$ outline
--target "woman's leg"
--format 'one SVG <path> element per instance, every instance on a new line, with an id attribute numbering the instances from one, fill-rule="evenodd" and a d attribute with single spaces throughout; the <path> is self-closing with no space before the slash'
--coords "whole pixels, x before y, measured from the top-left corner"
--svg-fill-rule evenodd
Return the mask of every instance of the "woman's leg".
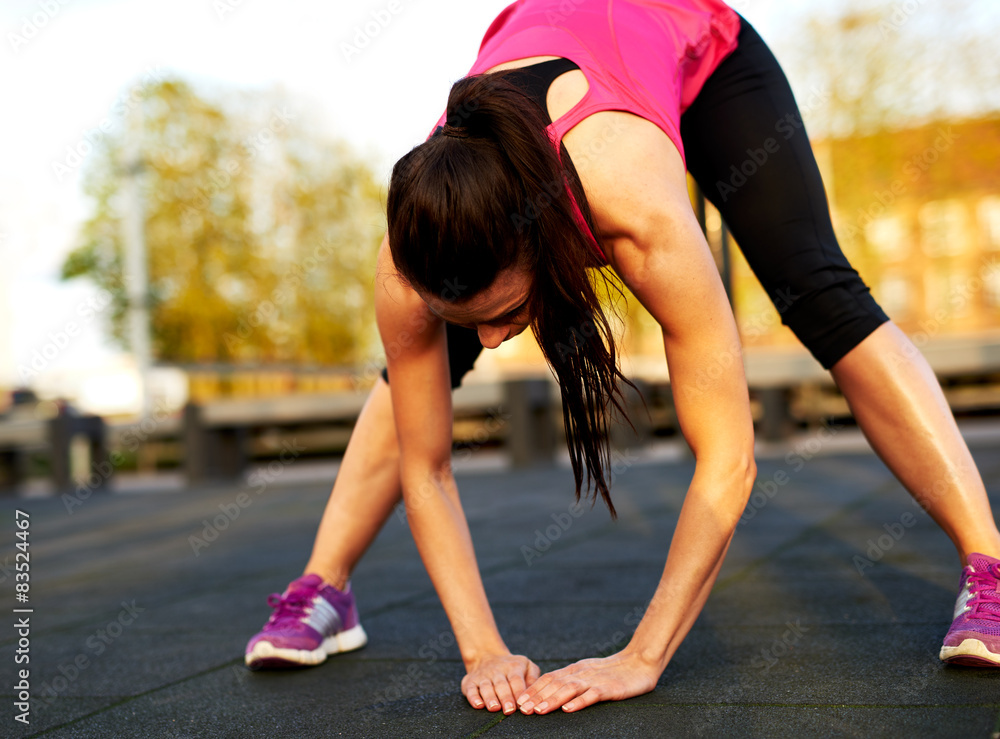
<path id="1" fill-rule="evenodd" d="M 357 421 L 321 521 L 311 557 L 304 570 L 305 574 L 317 574 L 327 583 L 342 590 L 357 562 L 374 539 L 401 497 L 399 451 L 388 382 L 379 377 Z M 483 348 L 476 331 L 452 325 L 446 327 L 452 388 L 458 387 L 466 373 L 471 370 Z"/>
<path id="2" fill-rule="evenodd" d="M 399 452 L 388 383 L 379 378 L 363 408 L 353 431 L 330 497 L 321 520 L 311 556 L 304 570 L 305 574 L 317 574 L 327 583 L 343 591 L 354 566 L 376 536 L 401 496 L 399 468 Z"/>
<path id="3" fill-rule="evenodd" d="M 964 566 L 969 554 L 976 552 L 1000 558 L 1000 538 L 981 477 L 962 437 L 936 377 L 925 359 L 902 331 L 894 323 L 885 323 L 835 364 L 831 371 L 864 434 L 882 460 L 954 542 Z"/>
<path id="4" fill-rule="evenodd" d="M 245 663 L 251 670 L 321 664 L 329 655 L 361 648 L 367 643 L 367 637 L 361 625 L 355 600 L 346 585 L 353 567 L 375 537 L 400 496 L 398 453 L 389 389 L 385 381 L 379 377 L 358 419 L 319 528 L 312 555 L 302 577 L 291 582 L 283 594 L 272 596 L 267 600 L 273 611 L 262 630 L 250 639 L 245 650 Z"/>
<path id="5" fill-rule="evenodd" d="M 329 655 L 361 648 L 367 643 L 353 595 L 346 586 L 355 565 L 376 536 L 401 496 L 398 446 L 389 386 L 386 379 L 379 378 L 359 416 L 322 518 L 309 561 L 302 576 L 291 583 L 284 593 L 267 599 L 274 611 L 261 631 L 250 639 L 245 650 L 245 662 L 252 669 L 321 664 Z M 457 386 L 483 348 L 475 331 L 448 326 L 450 368 L 453 386 Z"/>
<path id="6" fill-rule="evenodd" d="M 895 475 L 952 539 L 964 564 L 971 551 L 1000 556 L 1000 540 L 981 479 L 931 368 L 908 339 L 883 313 L 841 251 L 832 227 L 822 181 L 793 94 L 776 60 L 753 29 L 744 23 L 737 50 L 721 64 L 682 119 L 682 133 L 689 170 L 707 197 L 719 208 L 749 263 L 788 326 L 834 376 L 869 442 Z"/>

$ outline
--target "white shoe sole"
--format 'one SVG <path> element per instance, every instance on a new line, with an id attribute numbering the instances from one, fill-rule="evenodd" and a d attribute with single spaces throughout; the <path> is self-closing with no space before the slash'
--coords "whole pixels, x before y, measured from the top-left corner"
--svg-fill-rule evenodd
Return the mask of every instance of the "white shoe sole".
<path id="1" fill-rule="evenodd" d="M 317 650 L 303 650 L 279 648 L 267 641 L 261 641 L 256 644 L 251 652 L 245 654 L 245 664 L 251 668 L 262 663 L 284 663 L 290 665 L 314 666 L 323 663 L 328 656 L 361 648 L 367 644 L 367 637 L 361 625 L 357 623 L 355 627 L 326 638 Z"/>
<path id="2" fill-rule="evenodd" d="M 973 666 L 995 666 L 1000 667 L 1000 655 L 989 650 L 983 642 L 976 639 L 966 638 L 957 646 L 953 647 L 943 646 L 939 656 L 942 661 Z"/>

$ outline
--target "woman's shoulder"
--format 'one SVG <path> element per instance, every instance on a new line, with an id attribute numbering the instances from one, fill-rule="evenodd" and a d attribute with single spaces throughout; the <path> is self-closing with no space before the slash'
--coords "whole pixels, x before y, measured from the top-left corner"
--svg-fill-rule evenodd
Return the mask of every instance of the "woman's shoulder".
<path id="1" fill-rule="evenodd" d="M 680 208 L 692 209 L 688 197 L 686 172 L 683 160 L 675 144 L 656 124 L 638 116 L 624 111 L 602 111 L 586 117 L 563 137 L 563 142 L 583 185 L 589 205 L 602 239 L 613 239 L 635 233 L 638 225 L 647 219 L 669 216 Z"/>

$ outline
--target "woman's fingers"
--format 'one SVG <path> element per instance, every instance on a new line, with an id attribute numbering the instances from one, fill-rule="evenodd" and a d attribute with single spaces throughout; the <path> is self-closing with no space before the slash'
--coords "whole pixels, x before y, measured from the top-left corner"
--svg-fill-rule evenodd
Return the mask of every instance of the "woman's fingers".
<path id="1" fill-rule="evenodd" d="M 506 687 L 509 693 L 505 678 L 482 679 L 478 684 L 479 692 L 485 704 L 486 709 L 492 712 L 500 710 L 503 690 Z"/>
<path id="2" fill-rule="evenodd" d="M 541 674 L 540 669 L 535 663 L 529 661 L 529 667 L 526 674 L 526 687 L 532 686 L 539 678 Z"/>
<path id="3" fill-rule="evenodd" d="M 566 712 L 571 712 L 580 710 L 604 699 L 599 691 L 593 689 L 589 689 L 572 700 L 567 702 L 562 705 L 562 710 Z"/>
<path id="4" fill-rule="evenodd" d="M 484 708 L 493 712 L 502 710 L 507 715 L 517 710 L 515 698 L 526 690 L 528 686 L 536 680 L 540 672 L 537 665 L 523 657 L 505 656 L 488 660 L 469 672 L 463 680 L 463 691 L 472 706 L 477 709 Z"/>
<path id="5" fill-rule="evenodd" d="M 509 684 L 511 692 L 511 705 L 516 705 L 516 697 L 522 694 L 527 689 L 527 683 L 525 678 L 519 675 L 514 675 L 509 680 Z M 506 711 L 506 704 L 505 706 L 505 713 Z"/>
<path id="6" fill-rule="evenodd" d="M 545 713 L 559 707 L 587 690 L 586 685 L 572 678 L 571 674 L 566 669 L 543 675 L 528 691 L 519 696 L 518 707 L 524 714 L 538 713 Z"/>
<path id="7" fill-rule="evenodd" d="M 520 706 L 521 712 L 543 714 L 561 707 L 568 702 L 587 692 L 589 688 L 586 682 L 570 678 L 554 680 L 542 690 L 536 693 L 533 698 L 526 701 Z"/>
<path id="8" fill-rule="evenodd" d="M 518 693 L 510 682 L 516 680 L 524 680 L 519 676 L 511 676 L 495 683 L 495 688 L 497 696 L 501 703 L 501 708 L 505 714 L 513 713 L 516 709 L 515 697 Z"/>
<path id="9" fill-rule="evenodd" d="M 467 679 L 464 682 L 463 690 L 469 703 L 473 708 L 480 709 L 485 707 L 486 703 L 482 696 L 481 697 L 479 685 Z"/>
<path id="10" fill-rule="evenodd" d="M 607 658 L 584 660 L 542 676 L 517 697 L 518 708 L 525 714 L 535 713 L 542 714 L 561 708 L 568 712 L 576 711 L 600 701 L 609 700 L 619 700 L 645 693 L 653 689 L 659 676 L 657 669 L 630 655 L 620 653 Z"/>
<path id="11" fill-rule="evenodd" d="M 528 686 L 525 691 L 518 695 L 516 700 L 517 704 L 521 711 L 527 714 L 532 713 L 534 709 L 543 699 L 541 696 L 549 696 L 557 684 L 559 670 L 539 677 Z"/>

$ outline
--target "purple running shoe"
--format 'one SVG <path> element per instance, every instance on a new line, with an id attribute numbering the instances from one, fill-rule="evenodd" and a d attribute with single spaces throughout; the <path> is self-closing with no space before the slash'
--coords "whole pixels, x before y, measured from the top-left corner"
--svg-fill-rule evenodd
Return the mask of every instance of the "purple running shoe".
<path id="1" fill-rule="evenodd" d="M 268 597 L 268 604 L 275 610 L 261 631 L 251 639 L 246 647 L 245 662 L 250 669 L 260 669 L 317 665 L 325 661 L 328 655 L 354 650 L 363 647 L 367 642 L 367 637 L 359 621 L 355 600 L 348 584 L 344 592 L 325 584 L 318 575 L 310 574 L 293 581 L 282 595 L 275 593 Z"/>
<path id="2" fill-rule="evenodd" d="M 1000 594 L 997 589 L 1000 578 L 1000 560 L 986 555 L 975 553 L 970 555 L 962 574 L 961 587 L 956 603 L 953 623 L 945 637 L 939 659 L 951 664 L 985 667 L 1000 667 Z"/>

